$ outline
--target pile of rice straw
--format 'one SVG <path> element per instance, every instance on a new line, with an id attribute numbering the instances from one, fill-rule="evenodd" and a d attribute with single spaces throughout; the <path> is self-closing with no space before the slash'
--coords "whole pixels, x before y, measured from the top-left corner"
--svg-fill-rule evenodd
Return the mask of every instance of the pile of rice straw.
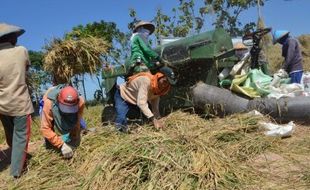
<path id="1" fill-rule="evenodd" d="M 107 52 L 110 45 L 104 40 L 100 38 L 92 37 L 88 37 L 77 40 L 67 39 L 63 40 L 57 39 L 52 40 L 45 48 L 46 52 L 44 56 L 44 69 L 47 71 L 52 73 L 56 78 L 64 80 L 69 81 L 71 77 L 77 74 L 81 74 L 86 73 L 94 74 L 98 68 L 102 66 L 102 56 Z"/>
<path id="2" fill-rule="evenodd" d="M 75 152 L 73 159 L 65 161 L 58 153 L 39 147 L 28 165 L 29 171 L 17 181 L 13 182 L 1 176 L 0 184 L 5 184 L 5 188 L 44 189 L 56 188 L 69 189 L 77 188 L 86 189 L 242 189 L 260 184 L 260 176 L 254 173 L 252 169 L 245 163 L 250 159 L 273 147 L 277 146 L 279 139 L 264 136 L 258 125 L 259 118 L 246 115 L 235 115 L 222 119 L 205 120 L 196 115 L 180 112 L 170 114 L 165 120 L 167 126 L 164 130 L 158 131 L 151 126 L 131 126 L 131 134 L 120 134 L 116 132 L 113 126 L 103 127 L 98 127 L 96 132 L 90 133 L 83 137 L 81 145 Z M 9 174 L 4 172 L 3 176 Z"/>

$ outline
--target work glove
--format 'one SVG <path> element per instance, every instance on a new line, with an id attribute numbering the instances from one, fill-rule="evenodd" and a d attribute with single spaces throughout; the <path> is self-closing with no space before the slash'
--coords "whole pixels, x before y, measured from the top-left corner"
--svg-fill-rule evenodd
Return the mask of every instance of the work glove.
<path id="1" fill-rule="evenodd" d="M 283 69 L 280 69 L 274 74 L 281 78 L 287 78 L 288 76 L 287 72 Z"/>
<path id="2" fill-rule="evenodd" d="M 63 154 L 64 158 L 71 158 L 73 155 L 73 151 L 71 147 L 65 143 L 64 143 L 61 148 L 62 156 Z"/>

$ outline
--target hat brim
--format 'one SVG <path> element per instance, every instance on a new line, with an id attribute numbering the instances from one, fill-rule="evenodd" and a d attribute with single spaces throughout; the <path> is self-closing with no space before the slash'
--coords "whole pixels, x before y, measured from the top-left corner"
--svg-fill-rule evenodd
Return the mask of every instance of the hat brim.
<path id="1" fill-rule="evenodd" d="M 59 103 L 59 108 L 61 112 L 66 113 L 77 113 L 78 111 L 78 104 L 73 106 L 69 106 L 64 104 Z"/>
<path id="2" fill-rule="evenodd" d="M 277 39 L 273 41 L 273 44 L 275 44 L 279 42 L 282 38 L 290 34 L 289 33 L 288 31 L 287 33 L 285 33 L 282 35 Z"/>
<path id="3" fill-rule="evenodd" d="M 233 48 L 236 50 L 247 50 L 249 49 L 245 46 L 237 46 Z"/>
<path id="4" fill-rule="evenodd" d="M 154 32 L 155 28 L 155 26 L 153 24 L 149 23 L 145 24 L 141 24 L 136 26 L 133 31 L 134 33 L 138 31 L 136 30 L 140 27 L 142 27 L 150 31 L 150 35 Z"/>
<path id="5" fill-rule="evenodd" d="M 25 30 L 17 26 L 11 25 L 9 25 L 5 23 L 0 23 L 0 38 L 10 34 L 14 34 L 12 33 L 16 34 L 16 37 L 18 37 L 24 33 L 25 31 Z"/>

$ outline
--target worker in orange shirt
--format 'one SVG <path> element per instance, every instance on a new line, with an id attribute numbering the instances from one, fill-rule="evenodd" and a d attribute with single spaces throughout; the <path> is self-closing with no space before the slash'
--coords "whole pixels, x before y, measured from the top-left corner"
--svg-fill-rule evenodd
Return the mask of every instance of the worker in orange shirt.
<path id="1" fill-rule="evenodd" d="M 131 107 L 138 107 L 148 120 L 153 123 L 154 127 L 157 129 L 164 128 L 164 124 L 160 118 L 159 105 L 160 97 L 165 95 L 170 91 L 171 85 L 175 85 L 177 81 L 177 77 L 171 68 L 165 66 L 160 69 L 159 72 L 155 73 L 154 75 L 149 72 L 141 72 L 130 77 L 126 83 L 120 85 L 117 89 L 114 96 L 116 113 L 115 125 L 117 130 L 121 132 L 128 133 L 127 120 L 127 113 Z M 151 106 L 150 109 L 148 102 Z"/>
<path id="2" fill-rule="evenodd" d="M 71 158 L 73 155 L 73 148 L 78 146 L 80 142 L 80 121 L 82 117 L 84 106 L 84 102 L 83 98 L 79 96 L 77 90 L 70 86 L 59 85 L 49 89 L 43 97 L 44 104 L 42 112 L 41 123 L 41 132 L 45 139 L 46 148 L 55 148 L 60 150 L 62 154 L 65 158 Z"/>

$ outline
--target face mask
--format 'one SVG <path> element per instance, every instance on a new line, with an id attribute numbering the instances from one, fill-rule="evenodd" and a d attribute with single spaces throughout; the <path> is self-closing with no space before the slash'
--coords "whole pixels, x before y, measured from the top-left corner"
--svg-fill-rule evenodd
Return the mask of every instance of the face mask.
<path id="1" fill-rule="evenodd" d="M 246 53 L 248 51 L 246 50 L 237 50 L 236 49 L 235 54 L 239 59 L 242 59 Z"/>
<path id="2" fill-rule="evenodd" d="M 150 31 L 142 27 L 138 29 L 137 32 L 141 34 L 146 38 L 148 38 L 150 34 Z"/>

